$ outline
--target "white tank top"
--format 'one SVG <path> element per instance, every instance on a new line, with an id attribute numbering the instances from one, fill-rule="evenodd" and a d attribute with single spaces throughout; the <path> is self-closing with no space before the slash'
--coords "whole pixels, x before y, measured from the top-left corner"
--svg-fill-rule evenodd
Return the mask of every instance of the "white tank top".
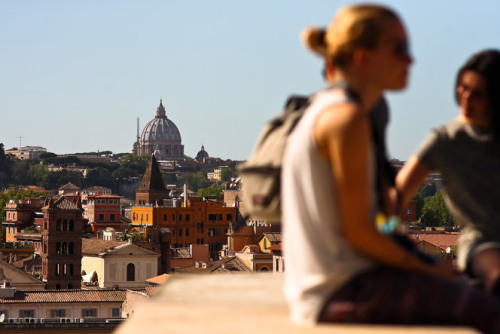
<path id="1" fill-rule="evenodd" d="M 282 182 L 282 195 L 284 246 L 284 254 L 286 263 L 284 292 L 291 310 L 291 317 L 293 322 L 309 325 L 316 323 L 320 312 L 327 298 L 354 276 L 374 266 L 374 262 L 352 248 L 344 238 L 340 224 L 336 199 L 338 195 L 333 186 L 334 182 L 331 164 L 318 151 L 315 141 L 313 131 L 316 118 L 328 106 L 344 103 L 348 100 L 343 90 L 336 88 L 319 92 L 314 97 L 312 103 L 288 140 L 283 159 Z M 373 177 L 373 152 L 366 170 Z"/>

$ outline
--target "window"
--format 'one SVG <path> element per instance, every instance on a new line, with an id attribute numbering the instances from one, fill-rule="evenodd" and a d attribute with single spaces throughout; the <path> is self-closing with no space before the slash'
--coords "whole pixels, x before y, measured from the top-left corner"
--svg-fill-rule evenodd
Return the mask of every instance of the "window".
<path id="1" fill-rule="evenodd" d="M 412 214 L 412 209 L 411 208 L 407 208 L 406 210 L 406 214 Z"/>
<path id="2" fill-rule="evenodd" d="M 56 290 L 57 290 L 61 289 L 61 285 L 60 284 L 56 284 Z"/>
<path id="3" fill-rule="evenodd" d="M 186 214 L 186 221 L 190 221 L 190 214 Z"/>
<path id="4" fill-rule="evenodd" d="M 127 281 L 135 281 L 135 265 L 131 263 L 130 262 L 127 266 Z"/>
<path id="5" fill-rule="evenodd" d="M 73 254 L 74 252 L 74 243 L 72 242 L 69 243 L 68 252 L 69 254 Z"/>
<path id="6" fill-rule="evenodd" d="M 73 231 L 74 229 L 74 220 L 71 219 L 69 222 L 69 231 Z"/>
<path id="7" fill-rule="evenodd" d="M 167 214 L 164 214 L 163 216 L 163 220 L 166 221 L 167 221 Z"/>
<path id="8" fill-rule="evenodd" d="M 68 289 L 73 289 L 73 285 L 72 284 L 68 284 L 68 288 L 67 286 Z"/>
<path id="9" fill-rule="evenodd" d="M 67 231 L 68 228 L 68 224 L 67 220 L 64 220 L 63 222 L 63 226 L 62 231 Z"/>
<path id="10" fill-rule="evenodd" d="M 182 217 L 183 219 L 182 214 L 180 214 L 179 217 L 179 219 L 177 220 L 182 221 Z"/>
<path id="11" fill-rule="evenodd" d="M 9 221 L 11 218 L 11 213 L 9 211 L 8 216 Z"/>
<path id="12" fill-rule="evenodd" d="M 189 228 L 186 228 L 185 232 L 185 236 L 189 236 Z"/>
<path id="13" fill-rule="evenodd" d="M 232 214 L 226 214 L 226 220 L 231 221 L 232 221 Z"/>
<path id="14" fill-rule="evenodd" d="M 182 229 L 179 228 L 178 231 L 178 236 L 181 237 L 182 237 Z"/>
<path id="15" fill-rule="evenodd" d="M 89 309 L 82 309 L 82 317 L 96 317 L 97 315 L 97 309 L 95 308 L 91 308 Z"/>
<path id="16" fill-rule="evenodd" d="M 175 214 L 172 214 L 172 221 L 175 221 Z"/>
<path id="17" fill-rule="evenodd" d="M 121 312 L 120 308 L 112 308 L 112 317 L 117 318 L 117 317 L 121 317 Z"/>
<path id="18" fill-rule="evenodd" d="M 56 254 L 61 254 L 61 244 L 62 243 L 58 242 L 56 244 Z"/>
<path id="19" fill-rule="evenodd" d="M 65 309 L 51 309 L 51 317 L 54 318 L 61 317 L 65 317 Z"/>
<path id="20" fill-rule="evenodd" d="M 104 199 L 98 199 L 97 202 L 97 204 L 101 204 L 105 205 L 106 204 L 106 200 Z"/>
<path id="21" fill-rule="evenodd" d="M 211 221 L 218 221 L 222 220 L 222 214 L 208 214 L 209 218 L 207 218 Z"/>
<path id="22" fill-rule="evenodd" d="M 33 318 L 35 317 L 35 313 L 34 309 L 20 309 L 19 312 L 19 318 Z"/>
<path id="23" fill-rule="evenodd" d="M 60 275 L 60 264 L 56 264 L 55 273 L 56 276 Z"/>
<path id="24" fill-rule="evenodd" d="M 63 275 L 66 276 L 68 274 L 67 267 L 66 263 L 64 264 L 63 265 Z"/>
<path id="25" fill-rule="evenodd" d="M 61 220 L 57 220 L 57 224 L 56 229 L 57 231 L 61 231 L 62 229 Z"/>
<path id="26" fill-rule="evenodd" d="M 110 214 L 110 221 L 115 221 L 116 219 L 116 215 L 114 214 Z"/>
<path id="27" fill-rule="evenodd" d="M 104 219 L 104 214 L 98 214 L 98 220 L 100 221 L 104 221 L 105 217 Z"/>

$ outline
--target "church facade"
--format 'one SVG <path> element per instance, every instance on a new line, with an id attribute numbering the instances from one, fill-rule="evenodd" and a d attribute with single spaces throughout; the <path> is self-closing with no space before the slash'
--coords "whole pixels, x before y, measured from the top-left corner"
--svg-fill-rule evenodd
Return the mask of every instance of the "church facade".
<path id="1" fill-rule="evenodd" d="M 148 122 L 144 128 L 141 135 L 138 134 L 137 139 L 133 147 L 132 154 L 137 155 L 149 154 L 154 154 L 158 160 L 180 160 L 184 159 L 184 145 L 183 147 L 180 133 L 176 125 L 166 116 L 166 112 L 161 99 L 160 104 L 157 109 L 155 118 Z"/>

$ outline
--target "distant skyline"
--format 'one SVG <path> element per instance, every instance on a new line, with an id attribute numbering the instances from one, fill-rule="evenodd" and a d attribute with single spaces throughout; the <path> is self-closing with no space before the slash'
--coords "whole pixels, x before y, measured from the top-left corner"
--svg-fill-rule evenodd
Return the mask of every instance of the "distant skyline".
<path id="1" fill-rule="evenodd" d="M 136 136 L 136 118 L 140 118 L 140 131 L 154 116 L 161 97 L 168 117 L 178 126 L 186 155 L 194 157 L 203 144 L 210 156 L 243 161 L 247 158 L 264 123 L 280 112 L 287 95 L 293 93 L 308 94 L 324 86 L 320 73 L 323 62 L 303 47 L 299 37 L 302 29 L 310 25 L 327 26 L 338 8 L 353 1 L 254 1 L 250 2 L 224 1 L 39 1 L 22 1 L 0 1 L 0 101 L 1 123 L 0 140 L 6 149 L 19 146 L 19 135 L 23 145 L 46 147 L 48 151 L 59 154 L 110 150 L 116 153 L 131 152 Z M 408 29 L 415 62 L 412 66 L 408 90 L 387 95 L 392 110 L 388 135 L 388 150 L 392 158 L 406 160 L 431 129 L 455 117 L 458 111 L 453 99 L 453 86 L 457 70 L 471 54 L 486 48 L 499 48 L 500 1 L 380 1 L 400 13 Z"/>

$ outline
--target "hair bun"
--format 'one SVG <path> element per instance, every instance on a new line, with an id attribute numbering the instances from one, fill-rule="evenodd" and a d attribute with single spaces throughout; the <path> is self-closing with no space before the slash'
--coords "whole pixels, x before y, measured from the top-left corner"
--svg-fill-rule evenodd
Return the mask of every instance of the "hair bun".
<path id="1" fill-rule="evenodd" d="M 301 38 L 306 47 L 312 51 L 320 55 L 325 56 L 326 54 L 326 47 L 325 38 L 326 30 L 323 28 L 313 27 L 309 27 L 302 30 Z"/>

